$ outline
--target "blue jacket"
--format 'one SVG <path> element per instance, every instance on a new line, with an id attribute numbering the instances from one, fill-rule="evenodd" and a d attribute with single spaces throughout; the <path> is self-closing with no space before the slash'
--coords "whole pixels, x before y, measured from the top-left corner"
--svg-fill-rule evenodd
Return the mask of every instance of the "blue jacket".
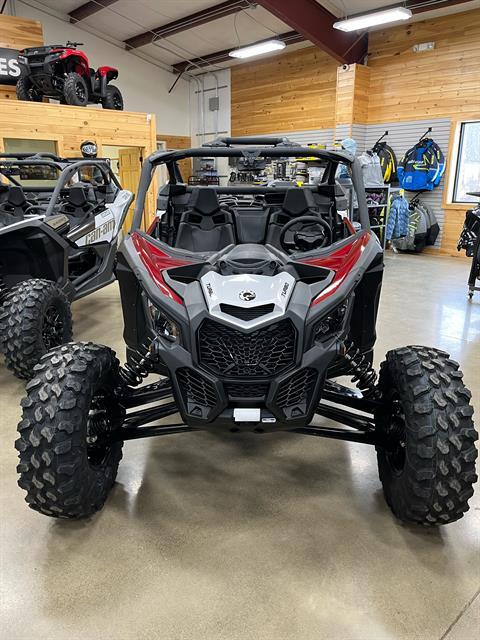
<path id="1" fill-rule="evenodd" d="M 414 191 L 420 191 L 431 190 L 438 185 L 445 170 L 445 158 L 440 148 L 435 141 L 430 138 L 424 138 L 418 142 L 415 146 L 408 150 L 400 162 L 398 168 L 398 179 L 401 187 L 407 190 Z"/>
<path id="2" fill-rule="evenodd" d="M 408 202 L 403 196 L 398 195 L 392 198 L 387 220 L 386 235 L 387 240 L 404 237 L 408 235 L 408 229 L 410 213 Z"/>

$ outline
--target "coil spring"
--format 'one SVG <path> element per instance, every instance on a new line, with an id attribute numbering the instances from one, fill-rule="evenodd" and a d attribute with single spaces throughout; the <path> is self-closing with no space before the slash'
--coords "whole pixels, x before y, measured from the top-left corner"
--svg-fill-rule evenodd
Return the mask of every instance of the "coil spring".
<path id="1" fill-rule="evenodd" d="M 6 296 L 8 291 L 8 288 L 5 283 L 2 277 L 0 275 L 0 302 L 2 302 Z"/>
<path id="2" fill-rule="evenodd" d="M 363 394 L 364 396 L 373 395 L 377 391 L 376 387 L 377 375 L 367 358 L 355 344 L 349 340 L 344 343 L 345 349 L 344 358 L 348 361 L 350 368 L 351 380 Z"/>
<path id="3" fill-rule="evenodd" d="M 120 376 L 125 383 L 131 386 L 138 386 L 148 375 L 151 371 L 153 362 L 157 359 L 156 338 L 154 338 L 148 345 L 143 344 L 138 351 L 133 353 L 130 358 L 130 362 L 125 363 L 120 369 Z"/>

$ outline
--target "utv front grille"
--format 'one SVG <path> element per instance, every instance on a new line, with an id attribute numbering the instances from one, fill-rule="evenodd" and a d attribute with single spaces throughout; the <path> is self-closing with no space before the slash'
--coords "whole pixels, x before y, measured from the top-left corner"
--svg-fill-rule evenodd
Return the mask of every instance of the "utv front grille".
<path id="1" fill-rule="evenodd" d="M 261 398 L 266 396 L 268 392 L 269 386 L 268 384 L 251 382 L 249 383 L 237 382 L 239 383 L 226 383 L 225 388 L 226 392 L 230 398 L 234 399 L 253 398 Z"/>
<path id="2" fill-rule="evenodd" d="M 249 308 L 242 307 L 233 305 L 223 304 L 220 305 L 220 310 L 224 313 L 242 320 L 247 321 L 253 320 L 273 312 L 275 307 L 273 303 Z"/>
<path id="3" fill-rule="evenodd" d="M 177 370 L 176 374 L 177 380 L 182 397 L 187 409 L 187 413 L 193 416 L 201 418 L 206 418 L 209 412 L 217 403 L 218 398 L 214 385 L 208 380 L 190 368 L 185 367 Z"/>
<path id="4" fill-rule="evenodd" d="M 305 368 L 296 372 L 281 383 L 276 395 L 275 402 L 284 412 L 287 418 L 291 418 L 302 417 L 308 413 L 310 403 L 314 392 L 317 379 L 317 371 L 310 368 Z"/>
<path id="5" fill-rule="evenodd" d="M 244 333 L 231 327 L 214 322 L 206 319 L 201 325 L 198 336 L 199 356 L 201 365 L 218 375 L 239 378 L 246 378 L 254 376 L 272 376 L 292 366 L 295 360 L 296 338 L 295 328 L 289 320 L 284 320 L 249 333 Z"/>

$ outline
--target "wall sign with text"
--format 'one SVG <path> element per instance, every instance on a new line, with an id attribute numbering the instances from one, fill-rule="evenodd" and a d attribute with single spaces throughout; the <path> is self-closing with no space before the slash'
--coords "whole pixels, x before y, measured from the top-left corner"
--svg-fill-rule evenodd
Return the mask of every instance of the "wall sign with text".
<path id="1" fill-rule="evenodd" d="M 0 48 L 0 84 L 9 85 L 15 85 L 21 73 L 20 66 L 17 59 L 18 55 L 18 50 L 7 48 Z"/>

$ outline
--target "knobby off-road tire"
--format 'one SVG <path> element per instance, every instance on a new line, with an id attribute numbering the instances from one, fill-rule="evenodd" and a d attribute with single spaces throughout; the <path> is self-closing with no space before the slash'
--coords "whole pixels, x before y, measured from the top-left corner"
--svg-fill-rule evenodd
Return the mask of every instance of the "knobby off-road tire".
<path id="1" fill-rule="evenodd" d="M 380 443 L 377 447 L 379 473 L 386 500 L 394 513 L 400 520 L 427 525 L 439 525 L 456 521 L 469 509 L 468 502 L 473 493 L 473 485 L 477 479 L 475 468 L 477 452 L 474 442 L 479 439 L 472 420 L 471 392 L 464 386 L 459 365 L 444 352 L 421 346 L 409 346 L 388 352 L 380 370 L 379 385 L 385 407 L 375 416 Z"/>
<path id="2" fill-rule="evenodd" d="M 118 362 L 113 351 L 106 347 L 87 343 L 69 343 L 47 354 L 35 368 L 35 377 L 26 385 L 27 395 L 22 401 L 23 417 L 18 426 L 19 438 L 15 444 L 20 460 L 17 469 L 20 475 L 18 485 L 27 492 L 26 501 L 32 509 L 49 516 L 75 519 L 90 516 L 102 507 L 114 482 L 122 455 L 122 442 L 109 440 L 107 435 L 120 426 L 123 416 L 116 393 L 120 383 Z"/>
<path id="3" fill-rule="evenodd" d="M 8 367 L 20 379 L 29 379 L 33 374 L 33 367 L 49 349 L 72 340 L 72 317 L 69 301 L 63 292 L 54 282 L 41 279 L 29 279 L 15 286 L 7 294 L 0 311 L 0 333 L 1 347 Z"/>
<path id="4" fill-rule="evenodd" d="M 29 77 L 27 76 L 20 76 L 16 84 L 16 95 L 19 100 L 41 102 L 43 98 L 42 94 L 34 87 Z"/>
<path id="5" fill-rule="evenodd" d="M 87 84 L 81 75 L 75 72 L 70 72 L 66 77 L 64 83 L 64 97 L 67 104 L 77 106 L 86 106 L 89 100 Z"/>
<path id="6" fill-rule="evenodd" d="M 119 110 L 123 110 L 124 106 L 123 99 L 122 95 L 119 89 L 114 85 L 108 85 L 106 91 L 106 95 L 102 102 L 102 107 L 106 109 Z"/>

